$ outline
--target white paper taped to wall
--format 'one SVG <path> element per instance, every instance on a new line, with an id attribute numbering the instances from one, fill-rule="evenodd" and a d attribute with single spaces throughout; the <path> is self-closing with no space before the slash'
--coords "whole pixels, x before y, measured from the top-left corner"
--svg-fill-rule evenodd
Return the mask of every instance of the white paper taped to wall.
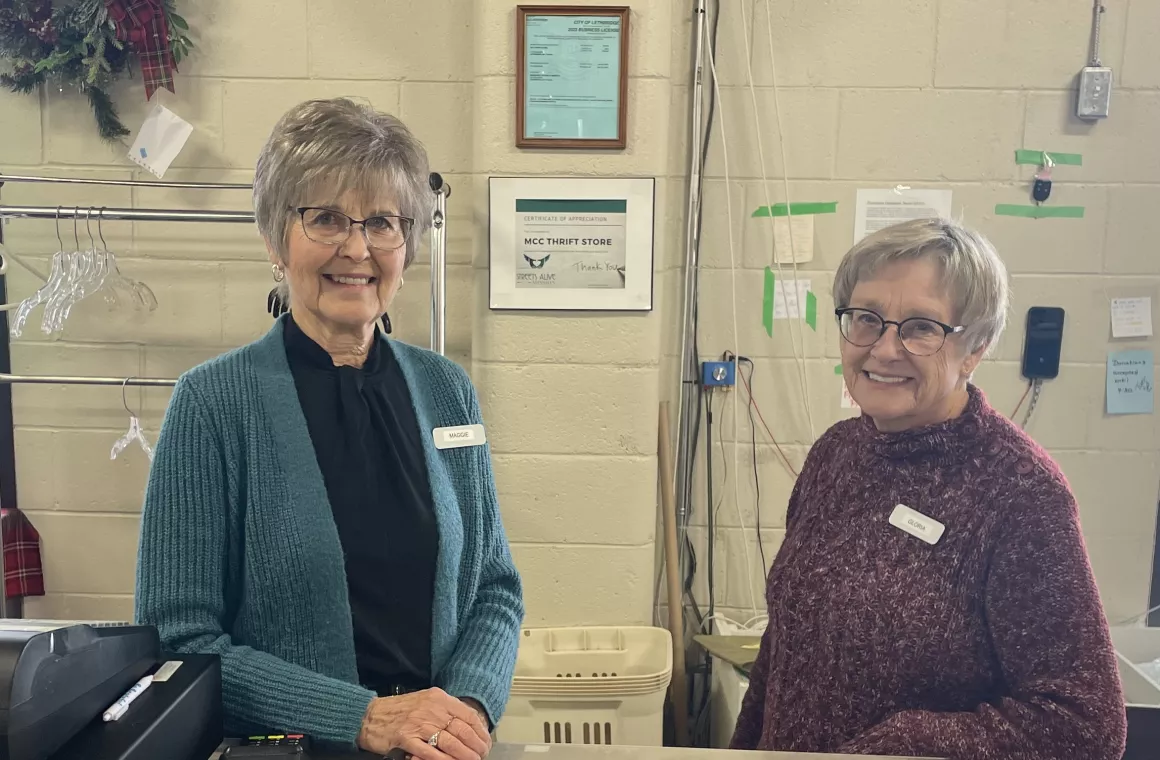
<path id="1" fill-rule="evenodd" d="M 774 262 L 783 264 L 804 263 L 812 261 L 814 250 L 814 214 L 779 216 L 773 218 L 774 242 Z"/>
<path id="2" fill-rule="evenodd" d="M 128 154 L 130 159 L 156 176 L 162 178 L 187 141 L 193 130 L 192 126 L 164 106 L 157 104 L 146 118 Z"/>
<path id="3" fill-rule="evenodd" d="M 804 317 L 807 294 L 811 289 L 810 280 L 804 279 L 792 280 L 777 279 L 775 283 L 774 296 L 774 319 L 799 319 Z"/>
<path id="4" fill-rule="evenodd" d="M 950 216 L 952 208 L 952 190 L 916 189 L 900 187 L 887 190 L 861 189 L 857 191 L 855 218 L 854 243 L 858 242 L 867 235 L 888 226 L 913 219 Z"/>
<path id="5" fill-rule="evenodd" d="M 1134 298 L 1113 298 L 1111 305 L 1112 333 L 1114 338 L 1151 337 L 1153 333 L 1150 297 L 1138 297 Z"/>

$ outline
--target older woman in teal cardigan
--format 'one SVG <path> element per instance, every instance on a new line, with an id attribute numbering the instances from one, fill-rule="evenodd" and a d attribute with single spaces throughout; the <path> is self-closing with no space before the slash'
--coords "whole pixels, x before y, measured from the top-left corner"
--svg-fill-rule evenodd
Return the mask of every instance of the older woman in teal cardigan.
<path id="1" fill-rule="evenodd" d="M 184 373 L 174 390 L 158 441 L 145 495 L 137 575 L 136 619 L 157 627 L 167 650 L 221 655 L 226 728 L 229 733 L 294 732 L 379 753 L 400 749 L 421 760 L 481 760 L 490 750 L 490 733 L 507 705 L 524 610 L 521 585 L 499 516 L 490 456 L 475 392 L 464 370 L 441 356 L 389 339 L 376 327 L 400 287 L 433 211 L 425 149 L 398 119 L 344 99 L 303 102 L 282 117 L 259 156 L 254 183 L 255 217 L 270 254 L 271 271 L 291 305 L 266 336 Z"/>

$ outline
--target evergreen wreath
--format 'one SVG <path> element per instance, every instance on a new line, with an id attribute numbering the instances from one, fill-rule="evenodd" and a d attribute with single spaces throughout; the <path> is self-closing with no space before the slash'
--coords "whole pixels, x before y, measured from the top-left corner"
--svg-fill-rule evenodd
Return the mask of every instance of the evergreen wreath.
<path id="1" fill-rule="evenodd" d="M 158 86 L 173 90 L 172 73 L 192 48 L 186 21 L 174 11 L 174 0 L 0 0 L 0 64 L 9 71 L 0 75 L 0 85 L 16 93 L 35 93 L 42 84 L 77 88 L 89 99 L 101 138 L 107 141 L 115 141 L 131 133 L 120 120 L 107 88 L 118 78 L 131 76 L 134 61 L 144 77 L 147 99 Z"/>

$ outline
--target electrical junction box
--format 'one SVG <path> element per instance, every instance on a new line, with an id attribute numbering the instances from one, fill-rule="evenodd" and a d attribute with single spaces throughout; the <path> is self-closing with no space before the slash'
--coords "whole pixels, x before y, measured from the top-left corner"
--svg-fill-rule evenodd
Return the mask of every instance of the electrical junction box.
<path id="1" fill-rule="evenodd" d="M 702 363 L 702 386 L 707 387 L 730 387 L 735 385 L 735 366 L 734 362 L 710 361 Z"/>
<path id="2" fill-rule="evenodd" d="M 1109 117 L 1110 101 L 1112 86 L 1112 69 L 1105 67 L 1086 67 L 1080 72 L 1077 100 L 1077 116 L 1082 119 L 1092 120 L 1105 118 Z"/>

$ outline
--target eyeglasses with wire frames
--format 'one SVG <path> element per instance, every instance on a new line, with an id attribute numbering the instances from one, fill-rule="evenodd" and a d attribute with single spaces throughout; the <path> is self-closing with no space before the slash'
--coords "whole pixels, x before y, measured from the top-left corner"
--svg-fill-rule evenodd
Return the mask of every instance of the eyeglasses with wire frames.
<path id="1" fill-rule="evenodd" d="M 858 347 L 868 347 L 874 345 L 892 325 L 896 327 L 903 348 L 914 356 L 930 356 L 941 350 L 948 336 L 963 332 L 966 326 L 952 326 L 930 318 L 913 317 L 898 321 L 887 320 L 872 310 L 859 308 L 840 308 L 835 310 L 841 334 L 846 341 Z"/>
<path id="2" fill-rule="evenodd" d="M 361 226 L 368 247 L 389 251 L 396 250 L 406 244 L 414 224 L 413 218 L 396 215 L 377 215 L 364 220 L 358 220 L 332 209 L 317 207 L 299 207 L 295 209 L 301 218 L 304 233 L 308 239 L 315 242 L 330 245 L 338 245 L 347 241 L 355 224 Z"/>

